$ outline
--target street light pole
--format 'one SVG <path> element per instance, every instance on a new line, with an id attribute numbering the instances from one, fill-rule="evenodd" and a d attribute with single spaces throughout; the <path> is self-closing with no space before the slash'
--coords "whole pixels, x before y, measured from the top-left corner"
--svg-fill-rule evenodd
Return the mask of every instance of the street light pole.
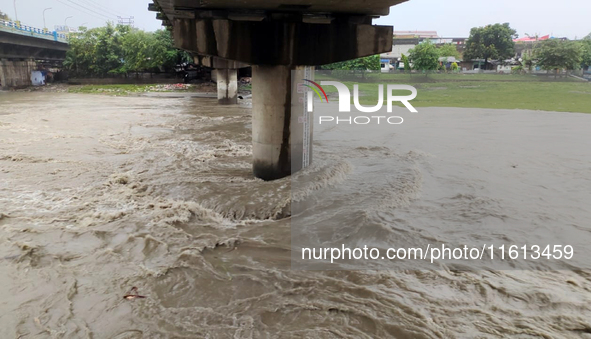
<path id="1" fill-rule="evenodd" d="M 16 0 L 14 0 L 14 5 L 15 17 L 15 21 L 18 22 L 18 17 L 16 4 Z"/>
<path id="2" fill-rule="evenodd" d="M 45 8 L 43 11 L 43 19 L 44 29 L 47 29 L 46 24 L 45 16 L 45 12 L 48 10 L 50 10 L 53 8 Z"/>
<path id="3" fill-rule="evenodd" d="M 67 28 L 67 20 L 71 18 L 73 18 L 73 16 L 70 16 L 66 18 L 65 21 L 65 28 Z"/>

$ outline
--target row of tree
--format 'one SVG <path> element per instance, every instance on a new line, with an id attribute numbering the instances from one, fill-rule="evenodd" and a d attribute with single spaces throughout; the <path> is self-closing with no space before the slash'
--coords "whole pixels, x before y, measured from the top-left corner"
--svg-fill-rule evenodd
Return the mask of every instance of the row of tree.
<path id="1" fill-rule="evenodd" d="M 570 70 L 591 67 L 591 33 L 581 41 L 572 41 L 556 39 L 552 39 L 538 42 L 530 53 L 522 54 L 522 62 L 529 68 L 535 65 L 547 70 L 557 70 L 561 69 Z M 472 28 L 470 35 L 466 43 L 466 48 L 463 55 L 463 60 L 484 59 L 485 68 L 489 60 L 507 60 L 515 57 L 515 43 L 513 39 L 517 38 L 516 31 L 510 27 L 508 23 Z M 453 45 L 448 45 L 438 48 L 428 40 L 410 50 L 408 58 L 413 65 L 413 69 L 426 71 L 439 69 L 440 64 L 438 60 L 440 56 L 453 56 L 460 59 L 459 54 Z"/>
<path id="2" fill-rule="evenodd" d="M 185 52 L 175 49 L 170 31 L 162 30 L 147 32 L 124 25 L 115 26 L 110 23 L 105 26 L 81 31 L 70 35 L 70 48 L 63 66 L 76 76 L 105 76 L 111 74 L 125 74 L 148 71 L 155 72 L 172 70 L 176 64 L 191 61 L 190 56 Z M 415 70 L 437 70 L 440 66 L 439 57 L 453 57 L 466 60 L 484 59 L 485 65 L 490 60 L 505 60 L 515 57 L 515 44 L 513 40 L 517 35 L 508 23 L 472 28 L 462 57 L 453 44 L 447 44 L 438 48 L 428 40 L 418 45 L 410 51 L 408 57 L 403 55 L 404 68 L 409 71 L 411 62 Z M 522 57 L 524 66 L 531 68 L 534 64 L 549 70 L 587 68 L 591 65 L 591 33 L 581 41 L 566 41 L 555 39 L 538 42 L 531 53 L 524 53 Z M 363 70 L 380 70 L 379 55 L 366 57 L 322 66 L 322 69 Z M 8 17 L 0 11 L 0 18 Z"/>
<path id="3" fill-rule="evenodd" d="M 430 59 L 430 61 L 434 61 L 436 65 L 435 70 L 437 67 L 439 57 L 454 57 L 458 60 L 461 56 L 456 47 L 451 44 L 446 44 L 438 48 L 435 47 L 435 45 L 426 43 L 420 45 L 416 48 L 419 52 L 416 56 L 416 60 L 420 66 L 423 61 L 418 59 L 425 57 Z M 380 64 L 381 64 L 379 55 L 370 56 L 347 61 L 339 62 L 321 66 L 321 69 L 328 70 L 380 70 Z M 405 64 L 405 67 L 408 67 L 408 60 Z M 424 68 L 416 68 L 420 70 Z M 427 50 L 423 51 L 424 47 Z"/>
<path id="4" fill-rule="evenodd" d="M 148 32 L 125 25 L 114 25 L 110 23 L 105 26 L 91 29 L 82 28 L 81 32 L 71 34 L 69 39 L 70 45 L 64 64 L 65 68 L 74 76 L 105 76 L 111 74 L 127 74 L 139 72 L 156 72 L 173 70 L 176 64 L 192 60 L 187 53 L 175 49 L 170 31 L 160 30 L 153 32 Z"/>

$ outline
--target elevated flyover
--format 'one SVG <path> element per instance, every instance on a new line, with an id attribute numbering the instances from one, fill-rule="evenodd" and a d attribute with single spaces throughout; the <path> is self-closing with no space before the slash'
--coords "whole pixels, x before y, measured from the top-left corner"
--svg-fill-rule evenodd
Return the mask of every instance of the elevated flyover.
<path id="1" fill-rule="evenodd" d="M 36 67 L 36 61 L 53 62 L 60 62 L 64 60 L 69 46 L 65 35 L 20 24 L 15 22 L 0 20 L 0 87 L 6 88 L 11 87 L 27 86 L 31 84 L 31 73 Z"/>
<path id="2" fill-rule="evenodd" d="M 157 12 L 157 17 L 172 30 L 176 46 L 191 53 L 204 65 L 218 69 L 218 97 L 221 104 L 236 103 L 236 69 L 248 64 L 253 66 L 253 175 L 266 180 L 272 180 L 286 176 L 308 165 L 312 156 L 310 115 L 304 110 L 306 97 L 301 89 L 302 79 L 313 80 L 313 66 L 348 60 L 392 51 L 393 27 L 372 25 L 372 19 L 389 14 L 390 7 L 408 0 L 168 0 L 153 0 L 148 9 Z"/>

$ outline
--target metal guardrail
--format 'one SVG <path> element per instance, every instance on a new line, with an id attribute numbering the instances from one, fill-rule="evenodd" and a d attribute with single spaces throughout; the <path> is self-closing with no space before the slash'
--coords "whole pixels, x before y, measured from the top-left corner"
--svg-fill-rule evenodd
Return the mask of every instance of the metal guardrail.
<path id="1" fill-rule="evenodd" d="M 67 35 L 53 31 L 37 28 L 25 25 L 23 25 L 19 22 L 0 20 L 0 31 L 5 31 L 17 34 L 50 40 L 66 43 L 68 43 Z"/>

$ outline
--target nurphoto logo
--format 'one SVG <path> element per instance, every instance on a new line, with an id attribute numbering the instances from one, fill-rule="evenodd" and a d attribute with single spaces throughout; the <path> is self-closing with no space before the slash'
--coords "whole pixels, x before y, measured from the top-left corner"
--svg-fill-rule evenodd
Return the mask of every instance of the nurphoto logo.
<path id="1" fill-rule="evenodd" d="M 310 84 L 303 84 L 312 90 L 307 92 L 307 111 L 312 113 L 314 108 L 313 97 L 313 93 L 317 94 L 321 101 L 329 102 L 328 97 L 323 86 L 333 86 L 337 89 L 339 97 L 339 112 L 351 113 L 351 94 L 349 89 L 343 83 L 335 81 L 321 81 L 320 84 L 307 79 L 302 79 Z M 387 98 L 387 112 L 392 114 L 394 102 L 401 102 L 411 113 L 419 113 L 409 102 L 417 97 L 417 91 L 415 87 L 409 85 L 395 84 L 386 84 Z M 363 125 L 368 124 L 373 120 L 380 124 L 382 120 L 390 124 L 401 124 L 404 118 L 397 116 L 358 116 L 345 119 L 334 116 L 319 116 L 319 123 L 325 122 L 336 122 L 337 125 L 340 122 L 346 122 L 350 124 L 359 124 Z M 353 103 L 355 107 L 359 112 L 368 113 L 374 113 L 383 108 L 384 102 L 384 84 L 378 85 L 378 98 L 376 106 L 362 106 L 359 101 L 359 84 L 353 84 Z M 393 91 L 399 91 L 402 90 L 409 91 L 412 93 L 406 96 L 394 95 Z"/>

